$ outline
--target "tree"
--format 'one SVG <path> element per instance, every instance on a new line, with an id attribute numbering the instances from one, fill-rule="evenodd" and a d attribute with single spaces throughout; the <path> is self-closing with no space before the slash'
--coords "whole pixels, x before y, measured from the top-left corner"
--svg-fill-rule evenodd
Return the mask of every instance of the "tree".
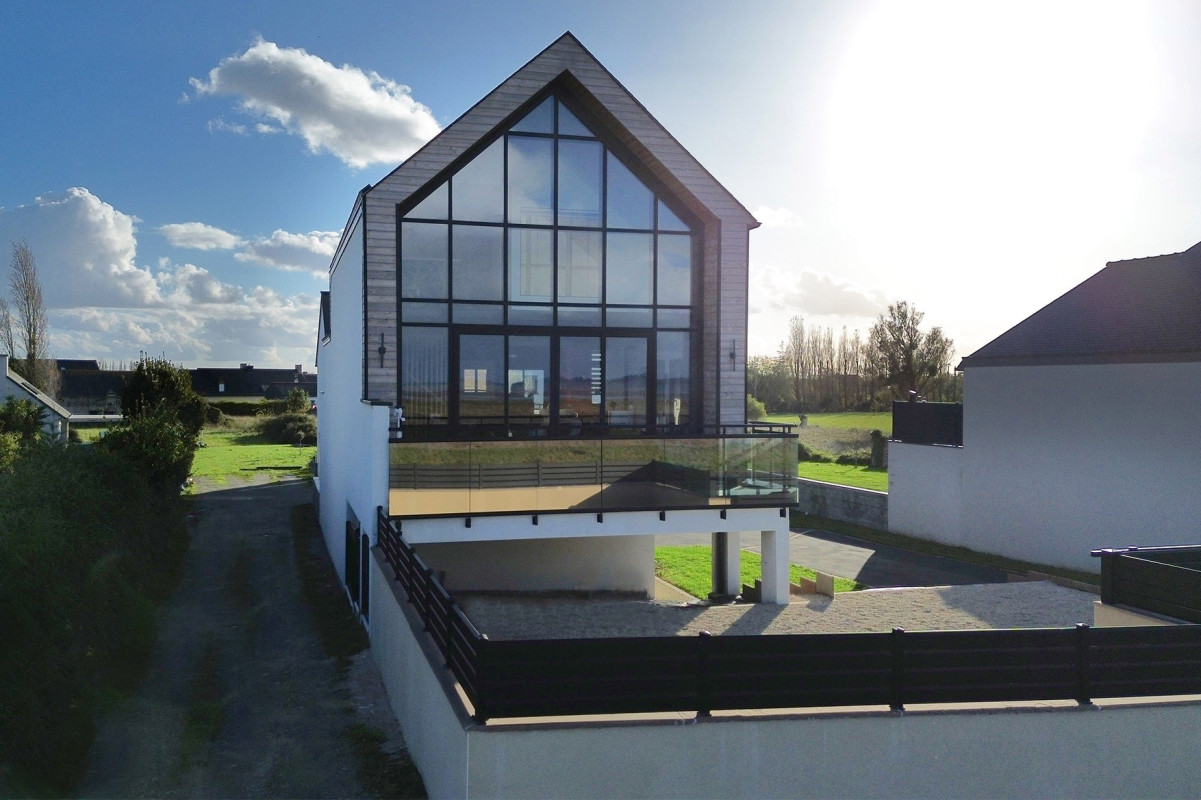
<path id="1" fill-rule="evenodd" d="M 873 371 L 891 390 L 894 398 L 905 398 L 911 390 L 922 394 L 933 379 L 948 371 L 954 344 L 937 326 L 925 334 L 919 328 L 925 314 L 902 301 L 889 305 L 887 314 L 881 314 L 869 332 L 869 357 Z"/>
<path id="2" fill-rule="evenodd" d="M 204 424 L 206 416 L 206 402 L 192 389 L 190 374 L 185 370 L 174 366 L 169 361 L 143 356 L 130 374 L 126 376 L 121 398 L 122 411 L 127 420 L 152 415 L 162 410 L 176 415 L 194 444 Z"/>
<path id="3" fill-rule="evenodd" d="M 790 320 L 788 337 L 781 347 L 781 358 L 792 385 L 795 407 L 798 412 L 804 412 L 804 383 L 809 374 L 804 322 L 802 317 L 796 316 Z"/>
<path id="4" fill-rule="evenodd" d="M 25 240 L 12 242 L 10 285 L 11 301 L 0 297 L 0 344 L 13 358 L 13 368 L 26 379 L 50 396 L 56 396 L 59 386 L 58 372 L 48 355 L 47 328 L 45 303 L 33 253 Z M 24 355 L 18 357 L 18 350 Z"/>

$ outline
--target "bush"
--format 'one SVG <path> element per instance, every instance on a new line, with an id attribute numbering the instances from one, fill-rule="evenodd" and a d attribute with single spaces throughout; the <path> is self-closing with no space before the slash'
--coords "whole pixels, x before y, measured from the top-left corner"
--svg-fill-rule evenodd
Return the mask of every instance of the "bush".
<path id="1" fill-rule="evenodd" d="M 0 619 L 0 796 L 68 794 L 82 775 L 94 731 L 93 716 L 101 695 L 132 689 L 146 672 L 154 636 L 153 600 L 165 599 L 178 574 L 188 544 L 179 499 L 155 494 L 131 464 L 99 448 L 36 448 L 21 450 L 10 472 L 0 477 Z"/>
<path id="2" fill-rule="evenodd" d="M 761 420 L 767 414 L 765 404 L 748 393 L 746 400 L 746 414 L 749 421 Z"/>
<path id="3" fill-rule="evenodd" d="M 308 412 L 312 402 L 308 393 L 300 387 L 296 387 L 291 390 L 284 401 L 284 405 L 285 413 L 303 413 Z"/>
<path id="4" fill-rule="evenodd" d="M 317 426 L 316 420 L 311 414 L 291 412 L 265 418 L 259 423 L 260 433 L 271 441 L 282 444 L 316 444 Z"/>
<path id="5" fill-rule="evenodd" d="M 209 402 L 209 406 L 219 411 L 227 416 L 238 417 L 253 417 L 260 414 L 263 409 L 262 403 L 258 402 L 231 400 L 217 400 Z"/>
<path id="6" fill-rule="evenodd" d="M 192 388 L 190 375 L 186 370 L 174 366 L 164 359 L 142 358 L 131 373 L 127 374 L 121 396 L 122 410 L 127 420 L 152 414 L 161 410 L 170 410 L 182 423 L 187 434 L 194 440 L 198 437 L 206 419 L 207 403 Z"/>
<path id="7" fill-rule="evenodd" d="M 163 493 L 178 493 L 188 478 L 191 468 L 197 441 L 188 428 L 170 409 L 165 406 L 139 416 L 129 417 L 109 429 L 106 436 L 97 442 L 97 447 L 120 456 L 128 461 L 154 489 Z"/>
<path id="8" fill-rule="evenodd" d="M 804 461 L 828 463 L 834 461 L 834 456 L 827 452 L 816 448 L 812 448 L 802 443 L 798 443 L 798 461 Z"/>
<path id="9" fill-rule="evenodd" d="M 860 448 L 839 454 L 835 460 L 839 464 L 846 465 L 865 466 L 871 464 L 871 449 Z"/>

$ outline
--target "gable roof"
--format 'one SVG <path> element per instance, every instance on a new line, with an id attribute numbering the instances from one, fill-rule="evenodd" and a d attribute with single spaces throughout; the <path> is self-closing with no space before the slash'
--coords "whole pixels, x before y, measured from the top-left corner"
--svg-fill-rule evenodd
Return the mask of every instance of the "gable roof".
<path id="1" fill-rule="evenodd" d="M 401 192 L 398 201 L 427 185 L 487 137 L 556 81 L 564 86 L 674 195 L 690 205 L 692 212 L 727 219 L 738 218 L 752 229 L 760 223 L 719 183 L 569 31 L 519 69 L 372 188 L 372 192 L 384 186 Z"/>
<path id="2" fill-rule="evenodd" d="M 1113 262 L 1105 268 L 961 361 L 959 369 L 988 366 L 1179 362 L 1201 361 L 1201 243 L 1181 253 Z"/>
<path id="3" fill-rule="evenodd" d="M 30 400 L 42 406 L 58 417 L 64 419 L 70 419 L 72 413 L 62 406 L 35 386 L 27 381 L 10 368 L 10 356 L 6 354 L 0 354 L 0 403 L 11 396 Z"/>

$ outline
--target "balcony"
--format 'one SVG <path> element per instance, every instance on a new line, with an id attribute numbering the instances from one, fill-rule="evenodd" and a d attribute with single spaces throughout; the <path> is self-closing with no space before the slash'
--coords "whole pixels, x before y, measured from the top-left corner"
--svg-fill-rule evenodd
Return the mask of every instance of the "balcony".
<path id="1" fill-rule="evenodd" d="M 414 441 L 393 439 L 390 445 L 390 486 L 389 513 L 393 518 L 525 513 L 632 511 L 738 507 L 778 507 L 796 504 L 796 444 L 790 425 L 723 426 L 711 434 L 684 437 L 521 439 L 493 441 Z"/>

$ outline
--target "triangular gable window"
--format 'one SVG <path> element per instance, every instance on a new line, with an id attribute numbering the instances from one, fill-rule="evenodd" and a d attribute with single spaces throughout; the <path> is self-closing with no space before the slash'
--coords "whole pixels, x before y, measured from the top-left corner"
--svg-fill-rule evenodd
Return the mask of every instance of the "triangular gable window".
<path id="1" fill-rule="evenodd" d="M 448 185 L 444 182 L 431 194 L 406 214 L 405 218 L 447 220 L 448 212 Z"/>
<path id="2" fill-rule="evenodd" d="M 560 135 L 595 137 L 595 134 L 590 130 L 560 102 L 559 106 L 558 131 Z"/>
<path id="3" fill-rule="evenodd" d="M 548 97 L 521 120 L 510 128 L 511 132 L 528 133 L 539 133 L 554 134 L 554 97 Z"/>

